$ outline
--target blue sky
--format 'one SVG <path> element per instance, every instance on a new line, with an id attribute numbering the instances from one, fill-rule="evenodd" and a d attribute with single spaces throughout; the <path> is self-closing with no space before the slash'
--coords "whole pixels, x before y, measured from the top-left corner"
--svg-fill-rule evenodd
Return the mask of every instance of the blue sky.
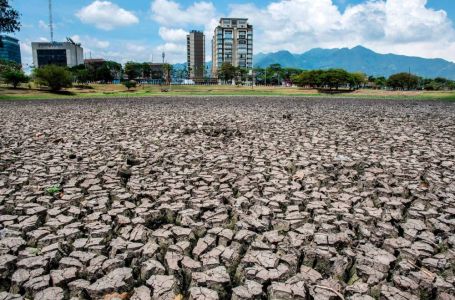
<path id="1" fill-rule="evenodd" d="M 328 48 L 353 47 L 360 44 L 381 53 L 394 53 L 432 58 L 439 57 L 455 62 L 455 30 L 453 24 L 455 17 L 455 2 L 451 0 L 306 0 L 224 1 L 196 0 L 53 0 L 53 8 L 55 28 L 55 41 L 62 41 L 68 36 L 82 43 L 86 57 L 102 57 L 122 62 L 130 60 L 145 61 L 158 60 L 161 52 L 165 51 L 168 62 L 185 62 L 185 33 L 193 28 L 206 32 L 207 48 L 206 58 L 210 60 L 210 45 L 211 33 L 220 17 L 225 16 L 248 17 L 254 26 L 255 34 L 254 53 L 286 50 L 296 53 L 301 53 L 316 47 Z M 24 63 L 31 64 L 31 41 L 49 40 L 47 0 L 11 0 L 12 5 L 22 13 L 23 29 L 15 35 L 20 39 Z"/>

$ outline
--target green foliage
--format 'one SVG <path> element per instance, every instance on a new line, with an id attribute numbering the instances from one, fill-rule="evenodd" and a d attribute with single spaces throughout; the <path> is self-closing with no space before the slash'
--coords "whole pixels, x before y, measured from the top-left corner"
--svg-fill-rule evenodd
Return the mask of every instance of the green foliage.
<path id="1" fill-rule="evenodd" d="M 283 70 L 280 64 L 273 64 L 266 68 L 265 73 L 267 74 L 266 78 L 267 84 L 269 84 L 280 85 L 283 78 L 282 74 Z"/>
<path id="2" fill-rule="evenodd" d="M 40 68 L 33 69 L 33 78 L 37 84 L 42 85 L 49 87 L 53 91 L 58 91 L 63 88 L 72 87 L 72 76 L 71 72 L 67 70 L 67 68 L 62 67 L 54 65 L 47 65 Z"/>
<path id="3" fill-rule="evenodd" d="M 219 69 L 218 72 L 218 77 L 224 80 L 228 80 L 227 81 L 231 80 L 235 78 L 237 72 L 237 68 L 232 65 L 233 64 L 227 63 L 223 63 Z"/>
<path id="4" fill-rule="evenodd" d="M 151 78 L 152 76 L 152 69 L 150 64 L 148 63 L 142 63 L 141 67 L 142 69 L 142 74 L 144 78 Z"/>
<path id="5" fill-rule="evenodd" d="M 126 88 L 127 87 L 128 90 L 132 89 L 130 88 L 135 88 L 137 85 L 136 81 L 132 80 L 127 80 L 129 81 L 124 81 L 123 84 Z"/>
<path id="6" fill-rule="evenodd" d="M 173 66 L 169 64 L 164 64 L 163 67 L 163 76 L 166 83 L 166 84 L 170 84 L 171 80 L 171 75 L 173 70 Z"/>
<path id="7" fill-rule="evenodd" d="M 137 78 L 142 76 L 143 65 L 140 63 L 132 62 L 128 62 L 125 64 L 124 71 L 126 75 L 127 75 L 129 80 L 134 80 Z"/>
<path id="8" fill-rule="evenodd" d="M 76 66 L 69 69 L 73 76 L 75 81 L 79 83 L 96 82 L 100 82 L 104 83 L 111 82 L 115 79 L 120 79 L 123 70 L 122 65 L 116 62 L 112 61 L 105 61 L 101 63 L 96 63 Z"/>
<path id="9" fill-rule="evenodd" d="M 18 11 L 12 8 L 8 0 L 0 0 L 0 32 L 5 32 L 10 33 L 15 32 L 20 30 L 20 26 L 21 26 L 19 19 L 19 15 Z M 2 46 L 1 42 L 0 41 L 0 46 Z"/>
<path id="10" fill-rule="evenodd" d="M 387 85 L 387 79 L 383 76 L 379 76 L 381 77 L 374 78 L 374 80 L 372 81 L 374 85 L 374 87 L 379 88 L 381 89 L 386 87 Z"/>
<path id="11" fill-rule="evenodd" d="M 366 74 L 359 72 L 353 72 L 355 73 L 350 73 L 349 84 L 351 88 L 358 89 L 368 82 L 368 80 Z"/>
<path id="12" fill-rule="evenodd" d="M 421 85 L 422 83 L 424 89 L 430 91 L 451 90 L 455 90 L 455 81 L 454 81 L 439 77 L 438 77 L 434 79 L 424 79 L 421 81 Z"/>
<path id="13" fill-rule="evenodd" d="M 344 86 L 354 89 L 358 88 L 363 85 L 366 81 L 366 75 L 362 73 L 350 73 L 342 69 L 330 69 L 328 70 L 314 70 L 302 72 L 301 74 L 292 76 L 292 79 L 294 83 L 300 86 L 309 86 L 313 88 L 324 88 L 337 89 Z"/>
<path id="14" fill-rule="evenodd" d="M 0 73 L 1 73 L 7 70 L 14 70 L 18 71 L 22 69 L 22 66 L 13 61 L 6 60 L 0 59 Z"/>
<path id="15" fill-rule="evenodd" d="M 0 75 L 4 82 L 11 85 L 15 88 L 21 83 L 25 83 L 29 82 L 29 77 L 25 75 L 23 71 L 19 70 L 18 70 L 11 69 L 3 71 Z"/>
<path id="16" fill-rule="evenodd" d="M 73 75 L 76 82 L 84 84 L 90 81 L 91 81 L 92 74 L 90 74 L 89 70 L 88 70 L 84 67 L 85 68 L 74 70 L 72 70 Z"/>
<path id="17" fill-rule="evenodd" d="M 120 79 L 123 71 L 122 65 L 119 63 L 112 61 L 106 61 L 99 67 L 94 69 L 94 81 L 110 82 L 111 81 L 115 79 Z"/>
<path id="18" fill-rule="evenodd" d="M 418 86 L 419 81 L 419 77 L 416 76 L 412 74 L 406 73 L 402 72 L 404 73 L 400 73 L 392 75 L 391 75 L 387 81 L 388 88 L 389 87 L 393 89 L 403 89 L 407 90 L 416 89 Z"/>
<path id="19" fill-rule="evenodd" d="M 301 86 L 309 86 L 313 88 L 322 86 L 323 80 L 322 76 L 324 72 L 325 71 L 319 70 L 313 70 L 311 71 L 303 72 L 299 77 L 298 81 L 295 83 Z"/>
<path id="20" fill-rule="evenodd" d="M 59 185 L 55 185 L 50 187 L 45 190 L 47 194 L 52 195 L 52 196 L 60 192 L 61 191 L 61 187 Z"/>
<path id="21" fill-rule="evenodd" d="M 256 76 L 256 81 L 261 84 L 276 84 L 280 85 L 283 81 L 286 82 L 292 82 L 298 84 L 299 80 L 299 76 L 305 71 L 297 68 L 283 68 L 278 64 L 273 64 L 266 68 L 256 68 L 254 69 Z"/>

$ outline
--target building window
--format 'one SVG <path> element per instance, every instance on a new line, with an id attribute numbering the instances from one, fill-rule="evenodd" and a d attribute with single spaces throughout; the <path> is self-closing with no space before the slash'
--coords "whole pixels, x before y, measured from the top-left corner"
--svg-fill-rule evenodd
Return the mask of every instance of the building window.
<path id="1" fill-rule="evenodd" d="M 62 66 L 67 66 L 67 60 L 66 49 L 38 49 L 37 52 L 38 65 L 39 67 L 51 64 Z"/>

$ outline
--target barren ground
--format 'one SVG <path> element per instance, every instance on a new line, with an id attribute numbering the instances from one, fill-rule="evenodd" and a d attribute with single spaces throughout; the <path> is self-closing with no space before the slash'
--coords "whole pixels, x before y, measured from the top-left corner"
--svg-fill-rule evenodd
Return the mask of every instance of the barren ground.
<path id="1" fill-rule="evenodd" d="M 147 99 L 0 101 L 0 300 L 29 298 L 40 299 L 183 299 L 368 299 L 455 299 L 455 105 L 449 103 L 410 101 L 220 97 L 216 98 L 151 98 Z"/>

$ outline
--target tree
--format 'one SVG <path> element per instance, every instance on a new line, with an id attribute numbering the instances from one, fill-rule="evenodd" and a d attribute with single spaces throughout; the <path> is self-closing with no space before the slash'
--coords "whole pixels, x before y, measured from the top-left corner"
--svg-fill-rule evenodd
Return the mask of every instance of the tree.
<path id="1" fill-rule="evenodd" d="M 255 75 L 256 81 L 259 84 L 265 84 L 265 69 L 260 67 L 255 67 L 253 71 Z"/>
<path id="2" fill-rule="evenodd" d="M 277 84 L 281 84 L 281 80 L 283 77 L 283 73 L 282 75 L 283 70 L 280 64 L 273 64 L 266 68 L 267 76 L 267 81 L 268 83 Z M 269 79 L 270 77 L 270 81 Z"/>
<path id="3" fill-rule="evenodd" d="M 321 80 L 324 86 L 328 86 L 330 89 L 334 88 L 338 89 L 340 87 L 348 84 L 350 79 L 351 79 L 351 75 L 345 70 L 341 69 L 328 69 L 330 70 L 324 71 L 321 75 Z"/>
<path id="4" fill-rule="evenodd" d="M 22 69 L 22 66 L 13 61 L 6 60 L 0 59 L 0 73 L 1 73 L 8 70 L 14 70 L 18 71 Z"/>
<path id="5" fill-rule="evenodd" d="M 19 13 L 9 5 L 8 0 L 0 0 L 0 32 L 12 33 L 13 32 L 19 31 L 21 25 L 19 19 Z M 0 47 L 3 47 L 3 43 L 1 37 L 0 38 Z"/>
<path id="6" fill-rule="evenodd" d="M 391 75 L 387 81 L 387 85 L 392 88 L 395 89 L 405 89 L 407 90 L 416 89 L 418 85 L 419 81 L 419 77 L 416 76 L 412 74 L 406 73 L 402 72 L 404 73 L 400 73 L 392 75 Z"/>
<path id="7" fill-rule="evenodd" d="M 218 71 L 218 76 L 222 79 L 226 81 L 229 81 L 233 79 L 236 75 L 236 69 L 232 64 L 228 63 L 223 63 Z"/>
<path id="8" fill-rule="evenodd" d="M 74 77 L 77 82 L 85 84 L 86 83 L 92 80 L 90 79 L 92 78 L 90 72 L 86 69 L 85 68 L 83 69 L 77 70 L 74 75 Z"/>
<path id="9" fill-rule="evenodd" d="M 293 78 L 297 78 L 294 76 L 297 76 L 302 73 L 302 70 L 295 68 L 284 68 L 282 72 L 283 79 L 287 82 L 289 82 L 294 83 Z"/>
<path id="10" fill-rule="evenodd" d="M 322 80 L 323 80 L 322 76 L 325 72 L 321 70 L 312 70 L 310 71 L 306 71 L 301 73 L 298 78 L 298 83 L 296 83 L 300 86 L 309 86 L 313 88 L 321 87 L 323 82 Z"/>
<path id="11" fill-rule="evenodd" d="M 152 74 L 152 69 L 150 64 L 148 63 L 143 63 L 142 66 L 142 77 L 145 78 L 151 78 Z"/>
<path id="12" fill-rule="evenodd" d="M 128 92 L 131 88 L 135 88 L 137 85 L 136 81 L 132 80 L 126 80 L 128 81 L 124 81 L 123 84 L 126 88 L 127 86 Z"/>
<path id="13" fill-rule="evenodd" d="M 383 76 L 381 76 L 374 79 L 374 84 L 376 87 L 377 88 L 382 89 L 386 87 L 387 85 L 387 79 Z"/>
<path id="14" fill-rule="evenodd" d="M 17 86 L 21 83 L 26 83 L 29 81 L 29 77 L 25 75 L 25 73 L 21 70 L 17 70 L 12 69 L 2 72 L 1 76 L 4 82 L 13 86 L 13 88 L 17 88 Z"/>
<path id="15" fill-rule="evenodd" d="M 124 71 L 126 75 L 127 75 L 129 80 L 134 80 L 137 78 L 142 76 L 142 71 L 143 69 L 142 64 L 134 62 L 128 62 L 125 64 Z"/>
<path id="16" fill-rule="evenodd" d="M 236 81 L 239 83 L 244 82 L 242 81 L 246 80 L 248 73 L 248 69 L 239 67 L 236 67 L 235 70 L 236 77 Z"/>
<path id="17" fill-rule="evenodd" d="M 349 82 L 350 88 L 353 89 L 358 89 L 365 84 L 368 80 L 367 75 L 363 73 L 359 72 L 353 72 L 355 73 L 350 73 Z"/>
<path id="18" fill-rule="evenodd" d="M 72 74 L 66 68 L 54 65 L 47 65 L 40 68 L 33 69 L 33 77 L 38 84 L 43 85 L 49 87 L 53 91 L 58 91 L 64 88 L 72 86 Z"/>
<path id="19" fill-rule="evenodd" d="M 167 64 L 163 64 L 163 75 L 165 82 L 167 85 L 171 84 L 171 75 L 173 70 L 173 66 L 169 64 L 165 63 Z"/>

